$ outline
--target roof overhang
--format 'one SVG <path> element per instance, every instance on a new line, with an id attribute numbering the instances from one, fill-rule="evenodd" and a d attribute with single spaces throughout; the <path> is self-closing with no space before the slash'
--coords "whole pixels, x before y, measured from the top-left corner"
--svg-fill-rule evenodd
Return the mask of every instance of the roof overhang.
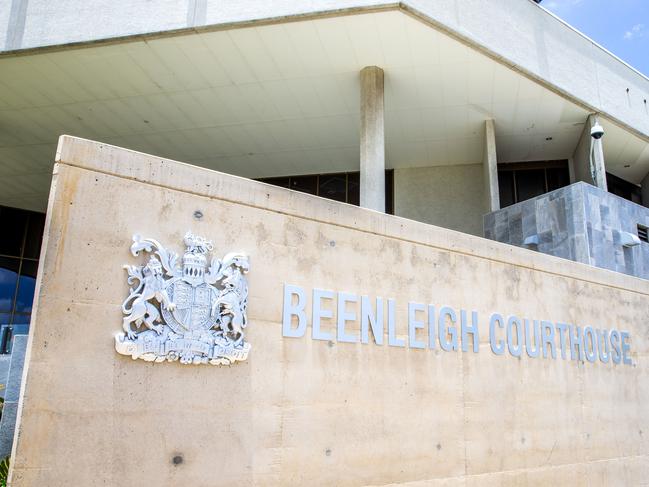
<path id="1" fill-rule="evenodd" d="M 238 24 L 88 45 L 24 52 L 20 55 L 0 57 L 0 135 L 0 204 L 44 209 L 57 136 L 67 133 L 249 177 L 357 170 L 359 147 L 359 71 L 366 65 L 380 65 L 386 73 L 386 151 L 388 168 L 480 163 L 483 157 L 484 119 L 495 119 L 499 161 L 506 162 L 570 158 L 591 109 L 471 42 L 450 33 L 401 4 L 386 8 Z M 607 163 L 620 176 L 638 183 L 649 170 L 648 141 L 609 118 L 605 143 Z"/>
<path id="2" fill-rule="evenodd" d="M 525 73 L 535 80 L 583 104 L 590 111 L 603 113 L 629 130 L 649 137 L 649 122 L 643 100 L 649 98 L 649 79 L 531 0 L 500 0 L 488 2 L 468 2 L 464 0 L 429 1 L 409 0 L 390 2 L 383 0 L 312 0 L 308 2 L 269 2 L 265 0 L 193 0 L 174 2 L 159 0 L 133 3 L 126 8 L 119 4 L 103 4 L 99 12 L 94 2 L 55 1 L 31 5 L 27 8 L 14 8 L 14 2 L 0 8 L 0 55 L 24 52 L 49 46 L 56 49 L 68 46 L 160 36 L 199 31 L 286 22 L 382 10 L 399 9 Z"/>

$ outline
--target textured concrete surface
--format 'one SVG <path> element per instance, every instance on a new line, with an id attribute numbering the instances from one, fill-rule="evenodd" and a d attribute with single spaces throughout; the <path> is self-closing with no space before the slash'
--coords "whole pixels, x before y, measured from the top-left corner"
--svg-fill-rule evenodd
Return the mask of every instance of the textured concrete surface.
<path id="1" fill-rule="evenodd" d="M 61 139 L 44 240 L 44 256 L 37 281 L 37 292 L 12 470 L 12 486 L 127 485 L 463 485 L 638 485 L 649 477 L 648 419 L 644 405 L 649 401 L 648 337 L 647 333 L 649 282 L 483 239 L 158 158 L 72 138 Z M 287 282 L 309 289 L 316 287 L 395 298 L 400 318 L 409 300 L 475 309 L 482 316 L 497 310 L 550 319 L 622 327 L 630 332 L 633 366 L 497 356 L 490 352 L 487 332 L 480 335 L 479 354 L 282 338 L 282 285 Z M 234 249 L 248 253 L 251 261 L 248 338 L 253 348 L 248 362 L 228 368 L 198 367 L 138 362 L 114 353 L 112 336 L 121 328 L 121 303 L 128 291 L 122 264 L 134 262 L 128 251 L 133 233 L 152 236 L 177 250 L 187 229 L 212 238 L 219 253 Z M 401 317 L 395 333 L 402 338 L 408 334 Z M 197 209 L 205 216 L 199 221 L 192 216 Z"/>
<path id="2" fill-rule="evenodd" d="M 643 278 L 649 280 L 649 244 L 644 242 L 632 247 L 624 247 L 620 242 L 621 231 L 637 235 L 637 224 L 649 227 L 649 209 L 585 183 L 580 182 L 486 215 L 484 219 L 484 231 L 487 238 L 522 247 L 527 238 L 538 236 L 538 246 L 527 246 L 540 252 Z"/>
<path id="3" fill-rule="evenodd" d="M 367 66 L 360 71 L 360 206 L 378 211 L 385 212 L 385 147 L 384 73 L 381 68 L 374 66 Z"/>
<path id="4" fill-rule="evenodd" d="M 483 161 L 483 175 L 484 185 L 485 207 L 487 212 L 495 211 L 500 209 L 497 160 L 495 128 L 494 121 L 490 119 L 485 121 L 485 139 Z"/>
<path id="5" fill-rule="evenodd" d="M 482 220 L 485 213 L 485 204 L 483 176 L 483 164 L 439 166 L 420 168 L 396 169 L 394 173 L 394 187 L 395 215 L 430 224 L 479 236 L 483 236 Z"/>
<path id="6" fill-rule="evenodd" d="M 262 20 L 318 14 L 329 14 L 372 8 L 400 8 L 435 26 L 447 31 L 560 92 L 580 101 L 596 112 L 600 112 L 649 137 L 649 122 L 643 100 L 649 98 L 649 80 L 633 69 L 529 0 L 494 0 L 489 2 L 460 0 L 409 0 L 399 3 L 376 0 L 313 0 L 299 2 L 284 0 L 270 2 L 259 0 L 161 0 L 112 3 L 101 0 L 11 0 L 12 5 L 28 4 L 23 29 L 11 35 L 20 38 L 20 45 L 6 45 L 10 22 L 0 23 L 0 43 L 5 40 L 5 49 L 31 48 L 163 32 L 171 30 L 215 27 L 231 23 L 244 23 Z M 9 17 L 0 5 L 0 20 Z"/>

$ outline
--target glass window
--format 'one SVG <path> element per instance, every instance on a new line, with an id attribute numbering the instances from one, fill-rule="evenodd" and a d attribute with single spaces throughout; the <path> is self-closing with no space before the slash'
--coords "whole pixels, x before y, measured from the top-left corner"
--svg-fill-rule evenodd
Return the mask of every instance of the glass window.
<path id="1" fill-rule="evenodd" d="M 34 296 L 37 269 L 39 264 L 35 261 L 24 260 L 22 264 L 18 285 L 18 289 L 15 306 L 15 313 L 31 313 Z"/>
<path id="2" fill-rule="evenodd" d="M 385 177 L 385 197 L 386 213 L 390 214 L 394 214 L 394 170 L 387 170 Z"/>
<path id="3" fill-rule="evenodd" d="M 7 324 L 0 327 L 0 353 L 5 354 L 11 353 L 11 347 L 12 329 L 10 325 Z"/>
<path id="4" fill-rule="evenodd" d="M 24 327 L 29 326 L 31 318 L 31 314 L 14 314 L 12 321 L 12 328 L 24 329 Z M 28 334 L 26 333 L 20 333 L 23 334 Z"/>
<path id="5" fill-rule="evenodd" d="M 360 205 L 360 172 L 348 173 L 348 203 L 358 206 Z"/>
<path id="6" fill-rule="evenodd" d="M 339 173 L 271 178 L 265 178 L 259 179 L 259 181 L 304 192 L 333 200 L 347 203 L 359 206 L 360 172 L 349 172 L 347 173 Z M 390 214 L 394 214 L 394 197 L 393 193 L 394 181 L 394 170 L 385 170 L 385 191 L 386 213 Z"/>
<path id="7" fill-rule="evenodd" d="M 562 168 L 546 168 L 547 179 L 548 191 L 552 191 L 569 185 L 570 183 L 569 176 L 569 172 Z"/>
<path id="8" fill-rule="evenodd" d="M 290 189 L 307 193 L 314 195 L 317 195 L 318 185 L 318 175 L 309 175 L 307 176 L 296 176 L 290 178 Z"/>
<path id="9" fill-rule="evenodd" d="M 12 335 L 27 333 L 29 326 L 33 304 L 36 276 L 45 220 L 45 216 L 39 213 L 11 208 L 0 207 L 0 228 L 4 228 L 0 241 L 0 353 L 10 353 Z"/>
<path id="10" fill-rule="evenodd" d="M 498 173 L 500 204 L 501 208 L 542 195 L 570 184 L 568 161 L 529 162 L 525 163 L 506 163 L 498 166 Z"/>
<path id="11" fill-rule="evenodd" d="M 524 170 L 516 171 L 516 185 L 518 201 L 524 201 L 531 198 L 542 195 L 546 192 L 545 171 L 542 169 L 532 169 L 530 170 Z"/>
<path id="12" fill-rule="evenodd" d="M 641 204 L 642 200 L 640 187 L 623 179 L 606 172 L 606 174 L 608 191 L 611 193 L 626 199 L 635 203 Z"/>
<path id="13" fill-rule="evenodd" d="M 0 312 L 5 312 L 10 313 L 13 311 L 14 301 L 18 279 L 18 275 L 20 264 L 19 258 L 0 257 Z"/>
<path id="14" fill-rule="evenodd" d="M 22 254 L 22 245 L 28 216 L 28 212 L 6 207 L 0 207 L 0 223 L 3 230 L 0 240 L 0 255 L 20 257 Z"/>
<path id="15" fill-rule="evenodd" d="M 286 188 L 290 188 L 290 178 L 288 177 L 275 177 L 271 178 L 265 178 L 258 180 L 260 181 L 269 184 L 277 186 Z"/>
<path id="16" fill-rule="evenodd" d="M 30 213 L 28 221 L 27 230 L 25 241 L 25 247 L 23 257 L 26 258 L 31 258 L 38 259 L 40 255 L 41 244 L 43 236 L 45 220 L 45 215 L 37 213 Z"/>
<path id="17" fill-rule="evenodd" d="M 516 202 L 514 184 L 514 171 L 502 171 L 498 173 L 499 192 L 500 200 L 500 206 L 503 208 L 511 205 Z"/>
<path id="18" fill-rule="evenodd" d="M 347 175 L 343 173 L 341 174 L 321 175 L 319 178 L 319 190 L 318 195 L 322 197 L 341 202 L 347 202 Z"/>

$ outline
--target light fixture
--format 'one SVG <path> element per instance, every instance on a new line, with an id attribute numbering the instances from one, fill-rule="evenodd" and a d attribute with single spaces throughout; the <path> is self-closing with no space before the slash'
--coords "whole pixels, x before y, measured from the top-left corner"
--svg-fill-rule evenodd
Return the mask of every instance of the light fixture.
<path id="1" fill-rule="evenodd" d="M 638 236 L 628 232 L 620 231 L 617 236 L 617 242 L 618 244 L 628 248 L 633 247 L 640 244 L 641 242 Z"/>
<path id="2" fill-rule="evenodd" d="M 540 242 L 539 236 L 538 234 L 534 234 L 529 236 L 524 239 L 523 245 L 528 246 L 533 246 L 535 247 L 539 245 L 539 240 Z"/>

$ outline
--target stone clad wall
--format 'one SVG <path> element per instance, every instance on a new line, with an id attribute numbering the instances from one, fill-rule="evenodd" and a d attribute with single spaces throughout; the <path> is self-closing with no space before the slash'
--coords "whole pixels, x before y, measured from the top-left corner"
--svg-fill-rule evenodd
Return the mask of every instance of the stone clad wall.
<path id="1" fill-rule="evenodd" d="M 390 484 L 462 486 L 517 485 L 638 485 L 649 476 L 649 420 L 645 406 L 649 401 L 647 282 L 444 229 L 93 142 L 63 136 L 60 143 L 48 215 L 12 463 L 12 486 L 129 485 L 383 485 Z M 121 304 L 128 291 L 123 266 L 138 261 L 128 253 L 133 233 L 156 239 L 179 252 L 187 229 L 213 240 L 218 256 L 235 249 L 250 255 L 248 337 L 252 347 L 248 361 L 228 367 L 135 361 L 114 352 L 114 335 L 121 330 Z M 510 336 L 525 324 L 539 327 L 546 332 L 561 321 L 600 338 L 603 328 L 629 333 L 618 342 L 618 361 L 590 360 L 589 352 L 532 358 L 528 347 Z M 386 299 L 381 346 L 372 335 L 361 344 L 361 296 Z M 286 289 L 304 289 L 303 311 L 307 324 L 300 335 L 298 319 L 284 304 Z M 313 298 L 319 294 L 333 296 L 319 303 L 333 318 L 323 318 L 315 331 Z M 503 322 L 490 321 L 496 312 Z"/>
<path id="2" fill-rule="evenodd" d="M 638 224 L 649 228 L 649 209 L 586 183 L 579 182 L 571 185 L 488 214 L 484 218 L 485 237 L 504 243 L 531 248 L 547 254 L 643 278 L 649 280 L 649 244 L 645 242 L 629 247 L 622 246 L 621 231 L 637 236 Z M 538 240 L 537 245 L 525 245 L 526 239 L 536 236 Z"/>

